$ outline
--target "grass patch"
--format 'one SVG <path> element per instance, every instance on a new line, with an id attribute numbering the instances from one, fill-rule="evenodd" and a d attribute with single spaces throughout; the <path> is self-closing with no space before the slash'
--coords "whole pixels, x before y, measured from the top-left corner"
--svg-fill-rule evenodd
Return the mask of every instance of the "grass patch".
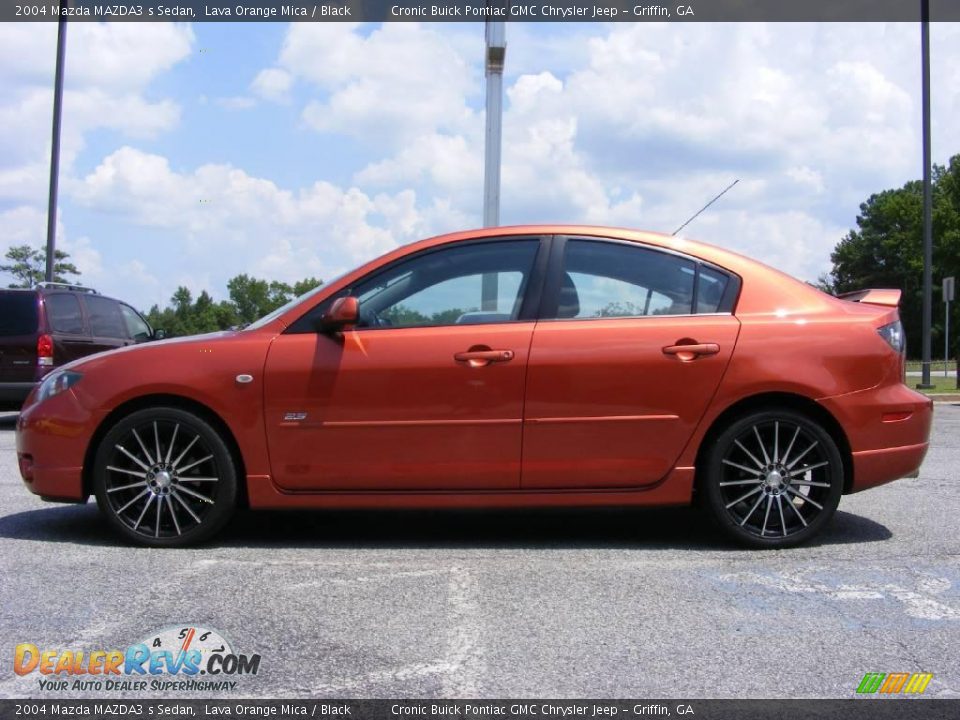
<path id="1" fill-rule="evenodd" d="M 931 383 L 935 387 L 931 389 L 919 389 L 915 386 L 920 382 L 921 378 L 914 376 L 908 376 L 905 383 L 911 388 L 928 395 L 949 393 L 960 394 L 960 390 L 957 389 L 956 378 L 952 377 L 946 378 L 932 374 L 931 377 Z"/>

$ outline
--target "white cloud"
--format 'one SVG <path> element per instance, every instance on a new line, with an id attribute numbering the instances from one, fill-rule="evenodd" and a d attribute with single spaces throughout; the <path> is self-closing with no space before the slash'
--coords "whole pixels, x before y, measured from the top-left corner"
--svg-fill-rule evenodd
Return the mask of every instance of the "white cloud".
<path id="1" fill-rule="evenodd" d="M 477 87 L 475 74 L 470 62 L 443 33 L 442 26 L 426 26 L 413 23 L 388 23 L 364 36 L 355 25 L 341 23 L 294 23 L 286 36 L 278 64 L 293 75 L 313 84 L 324 96 L 307 104 L 303 112 L 303 119 L 315 130 L 355 135 L 381 147 L 392 142 L 408 140 L 426 131 L 459 130 L 475 121 L 475 115 L 467 105 L 467 98 Z"/>
<path id="2" fill-rule="evenodd" d="M 181 258 L 180 266 L 206 269 L 206 285 L 192 288 L 221 290 L 229 277 L 242 272 L 293 282 L 309 275 L 327 278 L 403 243 L 431 233 L 435 217 L 444 217 L 443 210 L 418 210 L 413 190 L 371 195 L 356 188 L 341 188 L 323 180 L 296 190 L 285 189 L 268 180 L 258 178 L 230 165 L 206 164 L 188 172 L 175 172 L 165 158 L 125 146 L 109 156 L 93 171 L 70 188 L 79 204 L 120 217 L 129 224 L 170 231 L 177 240 L 164 250 Z"/>
<path id="3" fill-rule="evenodd" d="M 293 77 L 287 71 L 277 68 L 268 68 L 260 71 L 251 84 L 251 91 L 262 98 L 275 102 L 289 102 L 289 93 L 293 84 Z"/>
<path id="4" fill-rule="evenodd" d="M 256 99 L 246 96 L 232 96 L 230 97 L 218 98 L 216 101 L 217 105 L 228 110 L 246 110 L 256 106 Z"/>
<path id="5" fill-rule="evenodd" d="M 165 23 L 71 23 L 67 41 L 61 157 L 61 172 L 68 175 L 89 131 L 97 129 L 112 129 L 131 137 L 152 137 L 177 125 L 180 109 L 173 100 L 147 100 L 144 90 L 153 80 L 189 55 L 195 37 L 189 26 Z M 47 184 L 52 111 L 56 24 L 44 23 L 32 24 L 0 23 L 0 83 L 5 89 L 0 101 L 0 125 L 5 131 L 0 137 L 0 201 L 43 200 Z"/>

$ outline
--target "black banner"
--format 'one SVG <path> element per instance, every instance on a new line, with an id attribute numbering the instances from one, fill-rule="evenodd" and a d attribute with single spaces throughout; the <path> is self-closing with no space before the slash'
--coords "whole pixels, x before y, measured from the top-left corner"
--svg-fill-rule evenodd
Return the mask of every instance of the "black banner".
<path id="1" fill-rule="evenodd" d="M 953 720 L 960 717 L 960 700 L 934 700 L 872 697 L 845 700 L 468 700 L 296 700 L 274 701 L 252 700 L 152 700 L 133 701 L 93 700 L 0 700 L 0 720 L 51 718 L 75 719 L 210 718 L 319 718 L 325 720 L 399 720 L 403 719 L 444 720 L 459 718 L 466 720 L 486 720 L 492 718 L 535 720 L 581 720 L 659 718 L 710 720 L 815 720 L 833 718 L 848 720 Z"/>
<path id="2" fill-rule="evenodd" d="M 694 22 L 762 21 L 777 22 L 813 21 L 826 22 L 900 21 L 919 22 L 921 18 L 921 0 L 688 0 L 657 3 L 644 0 L 493 0 L 268 0 L 136 0 L 113 3 L 103 0 L 70 0 L 62 4 L 56 0 L 4 0 L 0 5 L 0 22 L 54 22 L 65 16 L 70 21 L 119 21 L 162 22 L 169 21 L 286 22 L 373 21 L 466 22 L 493 19 L 529 22 Z M 960 0 L 930 0 L 931 21 L 960 21 Z"/>

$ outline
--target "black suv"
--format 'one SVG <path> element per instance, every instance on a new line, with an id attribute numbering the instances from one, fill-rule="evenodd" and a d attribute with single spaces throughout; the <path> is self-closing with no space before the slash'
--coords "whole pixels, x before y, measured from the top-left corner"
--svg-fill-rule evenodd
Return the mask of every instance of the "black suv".
<path id="1" fill-rule="evenodd" d="M 140 313 L 125 303 L 101 295 L 91 288 L 59 283 L 41 283 L 31 289 L 0 289 L 0 410 L 18 410 L 35 385 L 54 368 L 78 358 L 102 351 L 151 340 L 163 338 L 162 331 L 154 331 Z"/>

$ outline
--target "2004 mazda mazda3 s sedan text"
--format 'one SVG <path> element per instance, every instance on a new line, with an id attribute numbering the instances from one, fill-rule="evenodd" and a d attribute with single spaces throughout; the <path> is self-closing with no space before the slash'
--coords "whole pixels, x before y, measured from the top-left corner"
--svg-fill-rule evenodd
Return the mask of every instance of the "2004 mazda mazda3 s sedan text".
<path id="1" fill-rule="evenodd" d="M 927 451 L 933 404 L 903 384 L 904 344 L 896 290 L 871 290 L 839 299 L 750 259 L 719 248 L 656 234 L 594 227 L 532 226 L 456 233 L 404 246 L 288 304 L 242 330 L 175 339 L 112 351 L 78 360 L 49 375 L 29 397 L 16 425 L 20 471 L 29 490 L 50 500 L 82 502 L 92 493 L 109 522 L 126 537 L 148 545 L 175 546 L 204 541 L 222 528 L 236 508 L 325 508 L 675 505 L 701 501 L 724 531 L 752 547 L 780 547 L 803 542 L 823 530 L 844 495 L 915 473 Z"/>

